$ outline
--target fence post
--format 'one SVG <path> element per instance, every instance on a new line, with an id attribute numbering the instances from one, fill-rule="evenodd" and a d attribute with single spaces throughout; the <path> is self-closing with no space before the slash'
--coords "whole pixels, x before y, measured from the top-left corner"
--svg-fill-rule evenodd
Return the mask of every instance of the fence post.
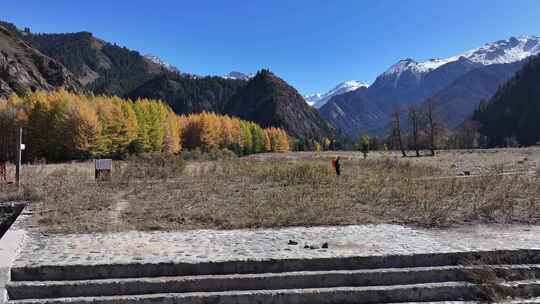
<path id="1" fill-rule="evenodd" d="M 21 170 L 22 150 L 22 127 L 18 129 L 17 141 L 17 145 L 16 164 L 16 183 L 17 187 L 20 187 L 20 178 Z"/>

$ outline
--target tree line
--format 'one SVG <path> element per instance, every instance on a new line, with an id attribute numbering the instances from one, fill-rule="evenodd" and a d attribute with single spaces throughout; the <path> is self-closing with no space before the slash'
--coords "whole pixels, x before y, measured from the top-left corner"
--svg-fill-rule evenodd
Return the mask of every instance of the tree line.
<path id="1" fill-rule="evenodd" d="M 390 121 L 388 126 L 389 132 L 386 137 L 369 136 L 365 134 L 359 136 L 357 141 L 350 143 L 354 148 L 363 152 L 370 150 L 397 150 L 401 152 L 402 156 L 408 156 L 409 150 L 417 157 L 423 155 L 422 151 L 428 151 L 428 155 L 435 155 L 436 149 L 465 149 L 483 147 L 486 145 L 486 138 L 479 131 L 480 127 L 479 123 L 468 118 L 459 126 L 453 129 L 447 128 L 444 122 L 444 119 L 439 110 L 439 103 L 435 98 L 430 98 L 418 105 L 414 104 L 410 105 L 406 109 L 396 106 L 391 113 Z"/>
<path id="2" fill-rule="evenodd" d="M 26 148 L 24 155 L 27 160 L 43 159 L 53 162 L 103 157 L 122 158 L 128 155 L 149 152 L 179 153 L 183 149 L 200 149 L 205 152 L 214 149 L 229 149 L 240 155 L 263 152 L 282 152 L 290 150 L 288 134 L 280 128 L 262 128 L 257 124 L 236 118 L 207 112 L 179 116 L 174 113 L 168 105 L 160 101 L 143 98 L 133 101 L 113 96 L 71 93 L 64 89 L 52 92 L 39 91 L 28 92 L 22 96 L 14 94 L 0 101 L 0 117 L 3 126 L 0 130 L 0 138 L 11 138 L 13 128 L 22 126 Z"/>

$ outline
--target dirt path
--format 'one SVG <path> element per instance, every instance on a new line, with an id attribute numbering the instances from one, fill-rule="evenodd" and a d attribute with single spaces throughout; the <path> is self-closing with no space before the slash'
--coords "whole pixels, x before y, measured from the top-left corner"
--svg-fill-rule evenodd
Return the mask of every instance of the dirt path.
<path id="1" fill-rule="evenodd" d="M 125 198 L 129 193 L 123 190 L 116 193 L 113 198 L 114 202 L 112 207 L 108 214 L 109 221 L 109 225 L 112 226 L 111 232 L 112 231 L 120 230 L 119 229 L 123 224 L 121 219 L 122 213 L 129 209 L 131 206 L 130 202 Z"/>

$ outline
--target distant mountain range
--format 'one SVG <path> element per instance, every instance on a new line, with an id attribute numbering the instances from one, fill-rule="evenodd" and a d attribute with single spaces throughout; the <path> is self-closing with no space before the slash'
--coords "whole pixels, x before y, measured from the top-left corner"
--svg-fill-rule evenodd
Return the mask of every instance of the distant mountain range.
<path id="1" fill-rule="evenodd" d="M 401 60 L 379 76 L 371 86 L 362 88 L 332 97 L 320 110 L 321 114 L 333 125 L 352 136 L 357 136 L 361 133 L 385 134 L 390 114 L 394 107 L 399 105 L 402 109 L 406 109 L 409 105 L 422 103 L 429 97 L 435 97 L 441 106 L 440 110 L 450 126 L 455 126 L 471 113 L 481 100 L 489 98 L 495 93 L 498 87 L 503 84 L 515 74 L 525 62 L 527 58 L 540 52 L 540 38 L 535 36 L 522 36 L 494 42 L 458 55 L 443 59 L 433 59 L 419 63 L 411 59 Z"/>
<path id="2" fill-rule="evenodd" d="M 356 90 L 363 87 L 368 87 L 368 85 L 360 81 L 354 80 L 349 80 L 351 81 L 346 81 L 339 84 L 331 90 L 323 94 L 319 93 L 303 96 L 308 104 L 318 109 L 327 103 L 332 97 L 336 96 L 352 91 Z"/>
<path id="3" fill-rule="evenodd" d="M 282 79 L 266 70 L 253 74 L 247 74 L 235 71 L 223 76 L 198 76 L 189 74 L 152 55 L 142 55 L 138 52 L 97 38 L 88 32 L 57 34 L 34 34 L 29 31 L 19 31 L 13 24 L 0 22 L 0 96 L 14 92 L 23 93 L 27 90 L 51 90 L 62 87 L 78 92 L 88 92 L 128 97 L 134 100 L 144 97 L 160 99 L 168 103 L 176 113 L 183 114 L 207 111 L 233 115 L 257 122 L 265 127 L 272 126 L 281 127 L 295 137 L 317 139 L 336 136 L 336 128 L 353 137 L 363 133 L 386 135 L 390 114 L 398 105 L 404 112 L 408 106 L 414 104 L 421 105 L 428 97 L 436 100 L 441 115 L 448 127 L 456 127 L 469 117 L 482 100 L 488 100 L 530 60 L 531 56 L 540 53 L 540 38 L 535 36 L 515 37 L 487 44 L 481 47 L 443 59 L 431 59 L 424 62 L 418 62 L 412 59 L 401 60 L 376 78 L 375 82 L 369 86 L 358 80 L 345 81 L 326 93 L 302 96 Z"/>
<path id="4" fill-rule="evenodd" d="M 316 110 L 307 105 L 297 91 L 280 78 L 268 71 L 263 71 L 255 75 L 248 75 L 238 72 L 232 72 L 225 76 L 208 76 L 204 77 L 181 73 L 177 68 L 152 55 L 142 55 L 138 52 L 105 41 L 95 37 L 89 32 L 57 34 L 34 34 L 28 31 L 22 33 L 11 23 L 0 23 L 0 72 L 0 88 L 0 96 L 14 92 L 23 93 L 27 90 L 51 90 L 62 87 L 75 91 L 85 91 L 100 94 L 116 95 L 133 99 L 148 97 L 163 100 L 178 114 L 196 113 L 206 111 L 237 116 L 256 122 L 265 127 L 271 126 L 284 128 L 289 134 L 297 138 L 321 140 L 326 137 L 333 137 L 334 131 Z"/>

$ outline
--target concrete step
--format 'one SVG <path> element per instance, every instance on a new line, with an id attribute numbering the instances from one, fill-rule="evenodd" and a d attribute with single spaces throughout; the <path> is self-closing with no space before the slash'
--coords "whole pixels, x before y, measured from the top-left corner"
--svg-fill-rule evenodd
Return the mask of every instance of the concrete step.
<path id="1" fill-rule="evenodd" d="M 397 285 L 444 282 L 461 281 L 474 281 L 487 277 L 504 278 L 515 281 L 540 277 L 540 264 L 532 265 L 494 265 L 489 267 L 483 266 L 448 266 L 405 268 L 395 268 L 329 271 L 313 271 L 257 274 L 241 274 L 137 278 L 86 280 L 64 281 L 21 281 L 9 283 L 7 287 L 10 299 L 85 297 L 172 293 L 201 292 L 212 292 L 234 290 L 253 290 L 327 288 L 345 286 L 353 287 L 385 285 Z"/>
<path id="2" fill-rule="evenodd" d="M 268 304 L 292 303 L 299 304 L 348 304 L 379 303 L 431 301 L 476 300 L 482 295 L 479 286 L 466 282 L 446 282 L 444 283 L 437 283 L 402 285 L 361 287 L 344 287 L 305 289 L 260 290 L 183 293 L 166 293 L 146 295 L 134 295 L 99 297 L 83 297 L 47 299 L 16 300 L 9 302 L 15 304 L 81 304 L 85 303 L 106 304 L 144 304 L 167 303 L 200 304 L 212 303 L 227 304 L 245 304 L 249 303 Z"/>
<path id="3" fill-rule="evenodd" d="M 299 304 L 350 304 L 386 303 L 485 303 L 485 288 L 501 288 L 505 293 L 500 295 L 505 299 L 507 294 L 516 297 L 529 298 L 529 300 L 489 300 L 490 303 L 538 303 L 540 298 L 533 298 L 540 295 L 540 281 L 530 281 L 519 281 L 487 287 L 466 282 L 453 282 L 401 285 L 358 287 L 338 287 L 330 288 L 308 289 L 261 290 L 239 291 L 181 293 L 168 293 L 145 295 L 137 295 L 98 297 L 87 297 L 17 300 L 9 302 L 13 304 L 84 304 L 88 303 L 103 304 L 153 304 L 158 303 L 207 304 L 245 304 L 249 303 L 268 304 L 294 303 Z"/>
<path id="4" fill-rule="evenodd" d="M 398 304 L 483 304 L 489 303 L 494 304 L 536 304 L 540 303 L 540 298 L 537 298 L 533 299 L 516 299 L 497 301 L 453 301 L 431 302 L 404 302 Z M 387 303 L 390 304 L 396 304 L 398 303 Z"/>
<path id="5" fill-rule="evenodd" d="M 490 264 L 540 264 L 540 250 L 503 250 L 499 251 L 463 252 L 402 255 L 328 258 L 266 260 L 258 261 L 251 260 L 241 261 L 207 262 L 195 263 L 179 263 L 88 265 L 14 266 L 11 270 L 11 281 L 43 281 L 127 278 L 157 277 L 195 275 L 235 274 L 260 273 L 275 273 L 301 271 L 319 271 L 387 268 L 422 267 L 465 265 L 473 263 Z"/>

